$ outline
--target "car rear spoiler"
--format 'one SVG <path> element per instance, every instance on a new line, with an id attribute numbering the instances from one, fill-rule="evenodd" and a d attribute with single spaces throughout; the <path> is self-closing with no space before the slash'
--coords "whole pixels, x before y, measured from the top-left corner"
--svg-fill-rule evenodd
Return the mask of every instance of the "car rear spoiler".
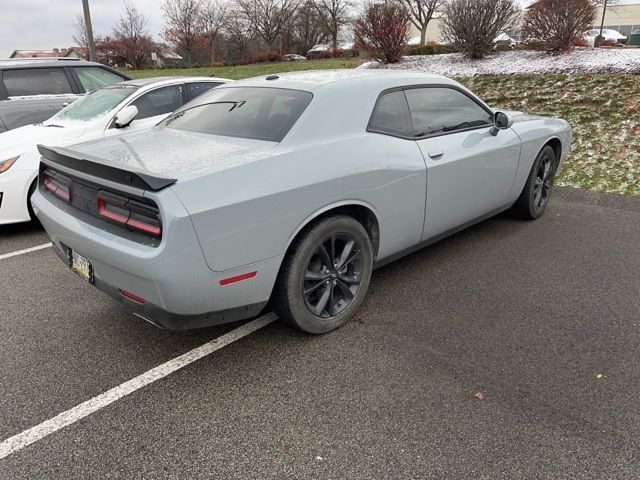
<path id="1" fill-rule="evenodd" d="M 145 190 L 159 191 L 175 183 L 177 179 L 160 176 L 132 167 L 126 169 L 115 163 L 100 158 L 59 147 L 48 147 L 38 144 L 37 149 L 42 156 L 43 163 L 55 168 L 56 164 L 69 168 L 73 170 L 117 183 Z"/>

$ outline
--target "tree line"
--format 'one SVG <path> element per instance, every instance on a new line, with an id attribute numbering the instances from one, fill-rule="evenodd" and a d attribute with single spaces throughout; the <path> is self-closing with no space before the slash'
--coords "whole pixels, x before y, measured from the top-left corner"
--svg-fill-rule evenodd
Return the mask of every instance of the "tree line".
<path id="1" fill-rule="evenodd" d="M 96 37 L 96 48 L 99 61 L 110 64 L 140 68 L 148 64 L 151 52 L 172 47 L 184 58 L 184 66 L 246 63 L 257 60 L 274 60 L 287 53 L 306 54 L 315 44 L 327 44 L 330 48 L 323 54 L 330 56 L 340 54 L 340 40 L 353 39 L 357 50 L 375 59 L 386 62 L 398 61 L 406 51 L 408 37 L 411 24 L 420 34 L 420 45 L 425 45 L 428 25 L 436 18 L 440 19 L 441 39 L 471 58 L 479 58 L 491 51 L 497 35 L 520 24 L 526 37 L 543 43 L 557 50 L 566 50 L 581 32 L 591 27 L 595 18 L 595 7 L 604 0 L 537 0 L 524 13 L 518 0 L 386 0 L 357 6 L 352 0 L 163 0 L 161 6 L 164 24 L 160 35 L 164 43 L 155 43 L 147 29 L 148 17 L 136 7 L 132 0 L 123 0 L 120 18 L 109 34 Z M 83 16 L 77 15 L 74 40 L 82 48 L 88 44 Z"/>

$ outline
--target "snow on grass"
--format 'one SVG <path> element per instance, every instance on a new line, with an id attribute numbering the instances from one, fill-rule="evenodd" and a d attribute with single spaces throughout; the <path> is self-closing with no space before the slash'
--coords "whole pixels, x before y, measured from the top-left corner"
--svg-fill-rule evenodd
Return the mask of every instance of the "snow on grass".
<path id="1" fill-rule="evenodd" d="M 450 76 L 468 76 L 492 74 L 505 74 L 580 73 L 629 73 L 636 74 L 640 73 L 640 49 L 634 48 L 616 48 L 606 49 L 584 48 L 576 48 L 570 54 L 554 55 L 545 52 L 533 51 L 520 51 L 496 52 L 487 58 L 479 60 L 467 60 L 460 53 L 422 56 L 405 56 L 402 61 L 396 64 L 383 65 L 373 62 L 366 63 L 357 68 L 382 68 L 414 70 Z"/>
<path id="2" fill-rule="evenodd" d="M 516 110 L 537 114 L 563 118 L 570 122 L 573 129 L 572 151 L 557 176 L 557 184 L 567 186 L 636 195 L 640 195 L 640 76 L 621 74 L 597 74 L 593 75 L 512 75 L 461 77 L 455 78 L 494 107 Z"/>

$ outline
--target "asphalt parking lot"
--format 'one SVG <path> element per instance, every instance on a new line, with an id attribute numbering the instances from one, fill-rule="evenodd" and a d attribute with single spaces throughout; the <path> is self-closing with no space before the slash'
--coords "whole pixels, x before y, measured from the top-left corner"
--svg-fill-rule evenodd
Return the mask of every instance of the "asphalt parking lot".
<path id="1" fill-rule="evenodd" d="M 640 314 L 640 199 L 558 188 L 545 217 L 535 222 L 521 222 L 503 214 L 375 272 L 368 297 L 356 319 L 334 333 L 314 338 L 274 322 L 5 457 L 0 462 L 0 478 L 345 478 L 640 478 Z M 132 316 L 125 307 L 84 283 L 62 265 L 49 247 L 4 259 L 1 255 L 47 243 L 48 238 L 36 225 L 0 228 L 0 443 L 178 356 L 242 326 L 237 324 L 189 332 L 162 331 Z"/>

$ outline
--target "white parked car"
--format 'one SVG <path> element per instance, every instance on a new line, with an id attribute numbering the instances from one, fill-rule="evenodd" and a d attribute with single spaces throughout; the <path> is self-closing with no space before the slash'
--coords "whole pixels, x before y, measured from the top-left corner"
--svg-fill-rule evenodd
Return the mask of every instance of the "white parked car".
<path id="1" fill-rule="evenodd" d="M 331 50 L 330 46 L 326 44 L 315 44 L 307 53 L 307 57 L 308 57 L 320 54 Z"/>
<path id="2" fill-rule="evenodd" d="M 216 86 L 231 80 L 208 77 L 157 77 L 122 82 L 99 89 L 74 102 L 42 123 L 21 127 L 0 134 L 0 225 L 27 221 L 34 218 L 30 203 L 31 194 L 35 188 L 40 156 L 36 145 L 61 146 L 142 130 L 157 124 L 169 114 L 194 98 Z"/>
<path id="3" fill-rule="evenodd" d="M 627 44 L 627 36 L 626 36 L 615 30 L 611 29 L 602 29 L 602 35 L 605 41 L 614 41 L 620 44 Z M 590 46 L 594 46 L 596 38 L 600 35 L 600 29 L 592 29 L 584 33 L 583 38 L 587 41 Z"/>
<path id="4" fill-rule="evenodd" d="M 516 43 L 517 43 L 515 39 L 514 39 L 506 33 L 505 32 L 501 32 L 495 37 L 494 42 L 497 45 L 501 45 L 508 46 L 512 48 L 515 47 Z"/>

